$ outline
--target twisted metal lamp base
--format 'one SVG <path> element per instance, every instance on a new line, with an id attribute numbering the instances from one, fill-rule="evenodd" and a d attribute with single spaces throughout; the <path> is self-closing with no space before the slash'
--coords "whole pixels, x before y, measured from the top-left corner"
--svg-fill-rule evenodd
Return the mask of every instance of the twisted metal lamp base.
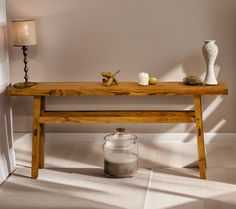
<path id="1" fill-rule="evenodd" d="M 37 86 L 37 83 L 35 82 L 29 82 L 28 79 L 29 79 L 28 72 L 28 65 L 27 67 L 28 61 L 27 57 L 28 53 L 28 46 L 22 46 L 22 50 L 24 58 L 23 60 L 24 64 L 24 74 L 25 72 L 24 78 L 25 82 L 23 82 L 17 83 L 13 85 L 16 88 L 22 89 L 25 88 L 32 88 Z"/>

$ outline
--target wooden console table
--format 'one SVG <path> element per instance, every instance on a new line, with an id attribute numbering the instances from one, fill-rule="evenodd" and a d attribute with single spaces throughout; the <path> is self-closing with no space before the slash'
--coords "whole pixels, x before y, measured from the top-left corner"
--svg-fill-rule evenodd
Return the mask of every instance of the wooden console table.
<path id="1" fill-rule="evenodd" d="M 198 155 L 200 178 L 205 180 L 206 176 L 206 163 L 202 114 L 201 96 L 206 95 L 228 95 L 228 90 L 226 84 L 222 83 L 216 86 L 187 86 L 179 82 L 160 82 L 156 85 L 144 86 L 140 86 L 136 83 L 132 82 L 126 83 L 122 83 L 107 88 L 100 83 L 89 82 L 83 83 L 56 83 L 51 82 L 47 83 L 39 83 L 37 87 L 32 88 L 18 89 L 10 85 L 7 90 L 7 95 L 12 96 L 33 96 L 34 98 L 33 128 L 32 147 L 32 178 L 35 179 L 38 177 L 38 168 L 44 168 L 44 143 L 45 139 L 44 132 L 44 124 L 51 123 L 126 123 L 192 123 L 196 123 L 196 128 Z M 179 111 L 118 111 L 47 111 L 45 108 L 45 96 L 100 96 L 135 96 L 162 95 L 175 96 L 177 95 L 192 96 L 194 103 L 194 110 L 186 111 L 187 110 Z"/>

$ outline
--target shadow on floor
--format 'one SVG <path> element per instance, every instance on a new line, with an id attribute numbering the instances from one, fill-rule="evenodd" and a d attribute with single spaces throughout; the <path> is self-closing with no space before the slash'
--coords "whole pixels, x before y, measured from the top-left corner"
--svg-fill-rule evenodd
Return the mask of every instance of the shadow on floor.
<path id="1" fill-rule="evenodd" d="M 103 169 L 104 168 L 64 168 L 52 167 L 50 168 L 51 167 L 47 168 L 49 170 L 72 174 L 72 173 L 84 175 L 90 176 L 103 178 L 107 178 L 108 177 L 104 174 Z"/>

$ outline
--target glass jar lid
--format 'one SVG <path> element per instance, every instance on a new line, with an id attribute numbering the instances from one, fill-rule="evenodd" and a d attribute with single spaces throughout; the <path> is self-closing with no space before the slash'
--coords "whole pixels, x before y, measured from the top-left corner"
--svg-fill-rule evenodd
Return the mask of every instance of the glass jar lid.
<path id="1" fill-rule="evenodd" d="M 114 142 L 117 141 L 128 141 L 130 142 L 135 141 L 137 140 L 137 136 L 132 134 L 126 133 L 124 128 L 117 128 L 115 133 L 106 135 L 104 138 L 106 141 Z"/>

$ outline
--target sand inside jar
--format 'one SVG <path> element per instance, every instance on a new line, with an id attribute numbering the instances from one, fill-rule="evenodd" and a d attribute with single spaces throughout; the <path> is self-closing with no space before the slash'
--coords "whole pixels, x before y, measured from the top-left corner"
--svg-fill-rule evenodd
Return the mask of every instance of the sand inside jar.
<path id="1" fill-rule="evenodd" d="M 137 156 L 133 154 L 117 153 L 106 154 L 104 161 L 104 171 L 106 175 L 114 177 L 131 177 L 137 172 L 138 168 L 138 158 Z"/>

